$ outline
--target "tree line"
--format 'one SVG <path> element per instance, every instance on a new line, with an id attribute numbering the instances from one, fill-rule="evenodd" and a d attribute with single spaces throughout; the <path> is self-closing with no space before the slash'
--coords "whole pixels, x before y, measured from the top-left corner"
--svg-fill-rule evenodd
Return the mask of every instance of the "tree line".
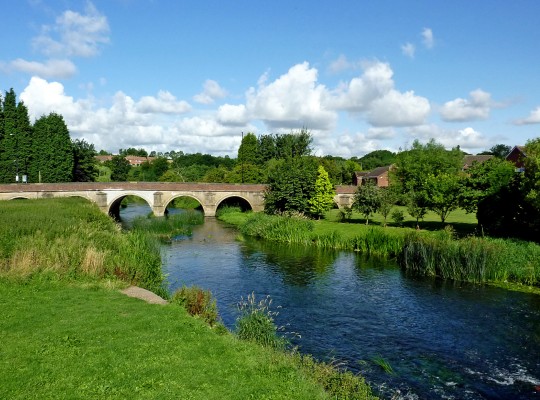
<path id="1" fill-rule="evenodd" d="M 94 157 L 96 153 L 93 146 L 83 140 L 71 140 L 68 129 L 62 116 L 54 112 L 40 117 L 31 125 L 27 108 L 22 101 L 17 102 L 15 93 L 12 88 L 3 98 L 0 94 L 0 183 L 27 182 L 62 182 L 95 180 L 98 171 Z"/>
<path id="2" fill-rule="evenodd" d="M 459 208 L 476 214 L 480 232 L 494 236 L 505 236 L 540 241 L 540 138 L 528 140 L 525 146 L 524 172 L 517 172 L 514 164 L 501 157 L 508 153 L 509 149 L 496 146 L 500 151 L 496 156 L 481 163 L 477 162 L 465 170 L 463 163 L 464 154 L 458 147 L 447 151 L 443 145 L 432 140 L 425 144 L 415 141 L 410 149 L 398 153 L 389 174 L 391 184 L 386 188 L 381 188 L 369 183 L 359 186 L 355 194 L 353 208 L 364 215 L 367 224 L 372 213 L 380 213 L 385 221 L 392 211 L 394 205 L 406 206 L 409 214 L 419 223 L 429 210 L 435 212 L 444 224 L 450 212 Z M 403 220 L 400 209 L 394 209 L 393 218 L 398 222 Z"/>

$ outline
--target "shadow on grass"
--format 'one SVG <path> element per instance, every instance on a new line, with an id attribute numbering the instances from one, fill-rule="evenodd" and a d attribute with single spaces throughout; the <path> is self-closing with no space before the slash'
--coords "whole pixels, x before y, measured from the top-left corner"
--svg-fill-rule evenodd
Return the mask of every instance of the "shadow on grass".
<path id="1" fill-rule="evenodd" d="M 478 233 L 477 232 L 477 224 L 458 222 L 445 222 L 443 223 L 439 221 L 420 221 L 419 226 L 421 230 L 436 231 L 440 230 L 449 225 L 452 226 L 457 236 L 462 237 Z M 401 224 L 397 224 L 392 221 L 387 221 L 387 227 L 406 228 L 416 229 L 416 221 L 405 221 Z M 358 224 L 365 225 L 367 221 L 363 218 L 353 218 L 346 221 L 342 221 L 342 223 L 351 224 Z M 368 226 L 377 226 L 384 227 L 384 222 L 377 220 L 371 220 L 370 218 Z"/>

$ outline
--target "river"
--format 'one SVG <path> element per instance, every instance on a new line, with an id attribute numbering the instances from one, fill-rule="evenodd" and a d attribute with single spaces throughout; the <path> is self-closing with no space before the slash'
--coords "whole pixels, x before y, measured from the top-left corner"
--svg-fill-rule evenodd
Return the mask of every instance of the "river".
<path id="1" fill-rule="evenodd" d="M 238 240 L 238 231 L 214 219 L 207 219 L 203 225 L 195 227 L 192 236 L 179 238 L 171 244 L 163 247 L 163 266 L 172 291 L 181 286 L 195 284 L 211 291 L 217 300 L 219 312 L 224 324 L 232 330 L 238 315 L 237 305 L 241 298 L 253 292 L 259 300 L 270 295 L 277 314 L 276 322 L 288 332 L 294 345 L 322 360 L 331 360 L 365 376 L 377 394 L 385 398 L 423 399 L 440 398 L 467 399 L 540 399 L 540 296 L 503 290 L 498 288 L 406 276 L 393 261 L 363 257 L 351 252 L 335 252 L 297 246 L 289 246 L 249 239 Z M 389 373 L 380 366 L 383 362 L 392 369 Z"/>

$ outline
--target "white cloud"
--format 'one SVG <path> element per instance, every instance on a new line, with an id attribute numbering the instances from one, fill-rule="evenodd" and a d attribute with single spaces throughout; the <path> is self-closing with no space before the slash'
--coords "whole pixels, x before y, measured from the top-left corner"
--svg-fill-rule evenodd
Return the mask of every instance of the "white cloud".
<path id="1" fill-rule="evenodd" d="M 288 72 L 266 85 L 267 75 L 260 78 L 258 88 L 251 87 L 246 94 L 247 99 L 246 106 L 250 118 L 263 120 L 270 128 L 284 128 L 295 129 L 304 126 L 310 129 L 316 129 L 327 130 L 332 128 L 337 118 L 336 113 L 326 108 L 323 101 L 327 91 L 323 85 L 317 84 L 317 70 L 309 67 L 309 63 L 305 62 L 291 67 Z"/>
<path id="2" fill-rule="evenodd" d="M 57 82 L 48 82 L 41 78 L 33 77 L 20 96 L 28 108 L 32 120 L 55 111 L 63 116 L 73 138 L 84 138 L 98 149 L 106 149 L 113 152 L 126 147 L 144 147 L 159 151 L 177 149 L 186 152 L 209 152 L 223 155 L 236 153 L 240 140 L 240 131 L 237 126 L 230 126 L 223 124 L 213 115 L 186 117 L 176 121 L 170 113 L 186 112 L 186 102 L 179 101 L 168 92 L 162 91 L 155 97 L 145 96 L 137 101 L 119 90 L 111 100 L 111 106 L 98 108 L 92 100 L 84 99 L 76 100 L 65 93 L 64 85 Z M 254 131 L 254 127 L 246 123 L 244 131 Z"/>
<path id="3" fill-rule="evenodd" d="M 489 93 L 479 89 L 470 92 L 470 99 L 458 98 L 454 100 L 447 102 L 441 107 L 440 112 L 441 116 L 444 121 L 458 121 L 458 122 L 487 119 L 489 116 L 491 108 L 494 104 Z"/>
<path id="4" fill-rule="evenodd" d="M 429 101 L 423 97 L 416 96 L 413 91 L 402 93 L 394 89 L 393 72 L 388 63 L 375 62 L 366 65 L 362 76 L 353 79 L 333 92 L 328 101 L 331 106 L 337 109 L 359 114 L 366 114 L 368 122 L 375 126 L 381 127 L 388 126 L 409 126 L 423 124 L 430 111 Z"/>
<path id="5" fill-rule="evenodd" d="M 424 28 L 421 34 L 423 39 L 423 43 L 426 48 L 430 49 L 434 47 L 435 41 L 433 33 L 431 29 L 429 28 Z"/>
<path id="6" fill-rule="evenodd" d="M 415 49 L 415 45 L 409 42 L 407 42 L 407 43 L 401 46 L 401 48 L 402 54 L 410 58 L 414 58 L 416 47 Z"/>
<path id="7" fill-rule="evenodd" d="M 245 105 L 236 105 L 224 104 L 218 108 L 217 119 L 222 125 L 239 126 L 243 126 L 248 123 L 247 111 Z"/>
<path id="8" fill-rule="evenodd" d="M 51 59 L 44 62 L 29 61 L 19 58 L 2 65 L 2 69 L 9 72 L 14 71 L 23 72 L 32 75 L 37 75 L 46 78 L 69 78 L 75 75 L 77 71 L 76 66 L 69 60 Z"/>
<path id="9" fill-rule="evenodd" d="M 203 92 L 198 94 L 193 97 L 194 101 L 203 104 L 211 104 L 215 102 L 215 100 L 220 99 L 226 96 L 227 92 L 222 88 L 220 86 L 216 81 L 212 80 L 206 80 L 203 87 Z"/>
<path id="10" fill-rule="evenodd" d="M 376 99 L 372 104 L 368 114 L 368 121 L 374 126 L 384 127 L 385 126 L 411 126 L 423 124 L 430 111 L 430 105 L 428 100 L 422 97 L 415 95 L 413 91 L 402 93 L 392 90 L 383 97 Z"/>
<path id="11" fill-rule="evenodd" d="M 536 124 L 540 124 L 540 106 L 537 107 L 537 108 L 531 111 L 528 117 L 514 121 L 514 124 L 519 125 Z"/>
<path id="12" fill-rule="evenodd" d="M 471 127 L 467 127 L 459 130 L 450 130 L 444 129 L 436 125 L 431 124 L 410 128 L 409 131 L 410 135 L 421 140 L 426 142 L 431 139 L 435 139 L 439 143 L 443 144 L 448 149 L 458 146 L 463 150 L 470 153 L 475 154 L 490 147 L 490 140 L 482 133 Z"/>
<path id="13" fill-rule="evenodd" d="M 42 33 L 37 37 L 33 39 L 33 44 L 35 49 L 48 56 L 55 56 L 60 55 L 64 57 L 76 56 L 85 57 L 91 57 L 98 54 L 100 45 L 109 43 L 109 39 L 108 35 L 110 31 L 107 18 L 99 12 L 93 4 L 88 2 L 84 14 L 69 10 L 65 11 L 61 16 L 57 17 L 54 25 L 44 25 L 42 28 Z"/>
<path id="14" fill-rule="evenodd" d="M 328 68 L 329 72 L 333 74 L 335 74 L 348 70 L 355 69 L 358 67 L 358 63 L 352 62 L 348 60 L 346 56 L 342 54 L 335 60 L 331 62 Z"/>
<path id="15" fill-rule="evenodd" d="M 185 101 L 179 101 L 169 91 L 159 91 L 157 97 L 147 96 L 142 97 L 136 104 L 136 110 L 139 112 L 144 114 L 148 113 L 181 114 L 191 111 L 191 106 Z"/>

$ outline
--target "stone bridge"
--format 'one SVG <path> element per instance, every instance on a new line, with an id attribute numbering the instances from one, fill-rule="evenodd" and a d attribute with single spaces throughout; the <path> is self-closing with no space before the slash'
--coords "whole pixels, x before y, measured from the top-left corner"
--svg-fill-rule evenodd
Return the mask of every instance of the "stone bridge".
<path id="1" fill-rule="evenodd" d="M 97 204 L 102 211 L 110 215 L 118 216 L 122 200 L 127 196 L 136 196 L 143 199 L 147 202 L 155 216 L 163 216 L 168 206 L 175 198 L 188 197 L 198 200 L 206 217 L 214 217 L 219 206 L 231 202 L 242 205 L 247 209 L 261 212 L 264 208 L 264 192 L 267 185 L 255 184 L 190 183 L 148 182 L 95 182 L 93 183 L 61 183 L 7 184 L 0 185 L 0 200 L 49 198 L 54 197 L 83 197 Z M 338 207 L 350 206 L 356 187 L 352 186 L 337 186 L 334 200 Z"/>

